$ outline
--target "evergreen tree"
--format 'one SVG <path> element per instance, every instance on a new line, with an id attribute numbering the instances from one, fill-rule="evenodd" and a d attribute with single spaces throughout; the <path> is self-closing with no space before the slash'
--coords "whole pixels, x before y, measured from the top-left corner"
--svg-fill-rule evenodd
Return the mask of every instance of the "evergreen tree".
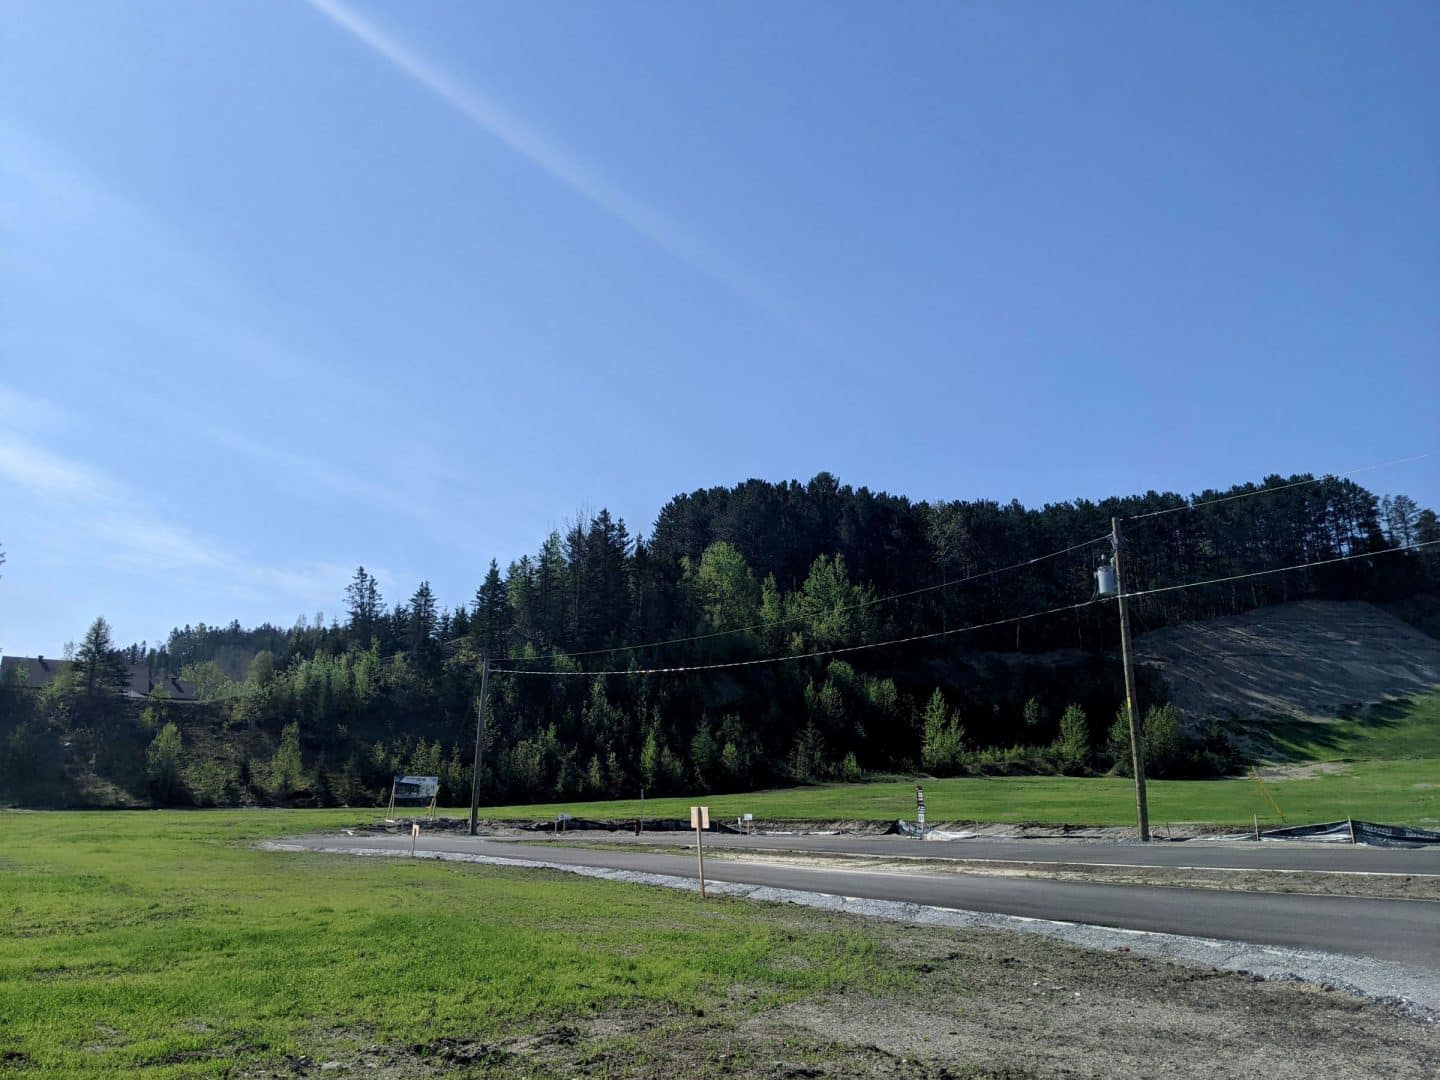
<path id="1" fill-rule="evenodd" d="M 271 791 L 277 799 L 286 800 L 304 789 L 307 782 L 299 739 L 299 725 L 291 722 L 283 728 L 280 741 L 270 764 L 269 777 Z"/>
<path id="2" fill-rule="evenodd" d="M 75 653 L 74 659 L 75 685 L 85 697 L 94 698 L 121 693 L 129 687 L 129 672 L 122 653 L 113 646 L 109 625 L 103 617 L 99 617 L 90 626 Z"/>
<path id="3" fill-rule="evenodd" d="M 1090 751 L 1088 722 L 1084 710 L 1077 705 L 1072 704 L 1067 707 L 1061 717 L 1059 734 L 1054 746 L 1057 761 L 1063 773 L 1072 774 L 1083 771 L 1088 761 Z"/>
<path id="4" fill-rule="evenodd" d="M 435 636 L 437 624 L 437 607 L 435 598 L 428 581 L 422 581 L 411 599 L 406 616 L 405 632 L 408 652 L 421 664 L 426 664 L 434 658 L 437 644 Z"/>
<path id="5" fill-rule="evenodd" d="M 938 776 L 952 775 L 962 769 L 965 761 L 965 732 L 959 721 L 959 714 L 950 714 L 941 691 L 937 688 L 933 693 L 925 709 L 922 720 L 923 733 L 922 750 L 922 761 L 925 769 Z"/>
<path id="6" fill-rule="evenodd" d="M 362 648 L 367 646 L 378 631 L 384 615 L 384 609 L 377 580 L 360 565 L 345 591 L 347 612 L 349 616 L 349 628 L 354 638 Z"/>
<path id="7" fill-rule="evenodd" d="M 499 573 L 497 562 L 492 558 L 486 577 L 476 593 L 474 605 L 474 615 L 471 632 L 477 647 L 485 656 L 498 657 L 507 655 L 512 612 L 509 593 Z"/>

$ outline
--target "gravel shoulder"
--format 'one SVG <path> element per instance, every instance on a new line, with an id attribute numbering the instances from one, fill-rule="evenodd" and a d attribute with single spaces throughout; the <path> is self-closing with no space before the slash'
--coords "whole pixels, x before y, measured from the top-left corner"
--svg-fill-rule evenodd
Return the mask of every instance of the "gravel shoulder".
<path id="1" fill-rule="evenodd" d="M 1266 870 L 1222 870 L 1186 867 L 1143 867 L 947 858 L 895 857 L 816 852 L 707 849 L 706 860 L 827 868 L 843 867 L 866 872 L 894 874 L 917 873 L 1023 877 L 1052 880 L 1259 892 L 1368 897 L 1384 899 L 1440 900 L 1440 875 Z M 518 841 L 528 847 L 564 846 L 579 849 L 633 851 L 634 845 L 601 841 L 579 841 L 568 844 L 560 839 Z M 694 845 L 647 845 L 646 850 L 657 853 L 694 854 Z"/>
<path id="2" fill-rule="evenodd" d="M 1104 866 L 1076 864 L 917 859 L 889 859 L 881 857 L 754 853 L 740 855 L 728 853 L 706 856 L 752 862 L 769 862 L 800 866 L 844 866 L 880 873 L 968 874 L 1101 883 L 1214 889 L 1233 891 L 1358 896 L 1386 899 L 1440 900 L 1440 876 L 1416 875 L 1272 871 L 1239 871 L 1193 868 Z M 1440 908 L 1435 914 L 1440 925 Z"/>

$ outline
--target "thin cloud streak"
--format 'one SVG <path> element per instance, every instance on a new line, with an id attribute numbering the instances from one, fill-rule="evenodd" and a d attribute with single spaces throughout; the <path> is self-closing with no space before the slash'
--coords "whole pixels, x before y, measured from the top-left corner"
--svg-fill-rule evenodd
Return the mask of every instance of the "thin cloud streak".
<path id="1" fill-rule="evenodd" d="M 234 583 L 247 583 L 309 604 L 336 596 L 346 577 L 345 568 L 325 560 L 286 567 L 272 567 L 248 561 L 212 539 L 137 509 L 144 500 L 119 480 L 83 462 L 57 454 L 17 436 L 0 436 L 0 479 L 40 495 L 47 515 L 39 535 L 52 553 L 95 559 L 110 569 L 156 578 L 184 572 L 208 572 Z"/>
<path id="2" fill-rule="evenodd" d="M 682 227 L 648 205 L 609 183 L 570 152 L 514 116 L 495 100 L 452 76 L 422 55 L 380 29 L 338 0 L 308 0 L 309 5 L 475 124 L 557 180 L 649 240 L 659 248 L 750 301 L 773 309 L 774 299 L 761 290 L 736 265 L 704 247 Z"/>

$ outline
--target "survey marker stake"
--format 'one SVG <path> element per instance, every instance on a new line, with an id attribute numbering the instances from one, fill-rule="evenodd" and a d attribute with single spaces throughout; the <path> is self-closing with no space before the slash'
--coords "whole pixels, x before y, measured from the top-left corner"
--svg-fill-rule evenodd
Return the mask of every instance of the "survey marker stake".
<path id="1" fill-rule="evenodd" d="M 706 890 L 703 857 L 703 831 L 709 827 L 709 806 L 690 806 L 691 825 L 697 832 L 697 851 L 700 893 L 702 898 L 706 898 Z"/>

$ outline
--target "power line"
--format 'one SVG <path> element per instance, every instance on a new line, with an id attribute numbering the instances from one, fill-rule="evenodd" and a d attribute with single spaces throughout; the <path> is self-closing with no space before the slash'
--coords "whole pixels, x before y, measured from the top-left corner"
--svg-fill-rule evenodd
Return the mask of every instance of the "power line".
<path id="1" fill-rule="evenodd" d="M 1394 553 L 1420 550 L 1440 544 L 1440 539 L 1408 545 L 1402 545 L 1376 551 L 1358 553 L 1283 567 L 1243 573 L 1224 577 L 1125 593 L 1126 598 L 1136 598 L 1154 594 L 1223 583 L 1290 571 L 1329 565 Z"/>
<path id="2" fill-rule="evenodd" d="M 533 657 L 516 655 L 495 658 L 496 662 L 523 662 L 565 658 L 577 658 L 640 650 L 655 647 L 701 641 L 733 634 L 770 628 L 804 621 L 812 617 L 808 613 L 779 619 L 695 635 L 654 641 L 639 644 L 573 652 L 554 652 Z M 955 586 L 1040 563 L 1108 540 L 1108 534 L 1075 544 L 1065 548 L 1006 566 L 992 569 L 936 584 L 827 609 L 822 613 L 827 615 L 876 605 Z"/>
<path id="3" fill-rule="evenodd" d="M 546 671 L 492 668 L 492 674 L 547 677 L 603 677 L 633 675 L 677 674 L 739 668 L 846 654 L 940 638 L 1082 609 L 1107 601 L 1111 597 L 1097 597 L 1090 600 L 989 622 L 872 643 L 772 657 L 706 664 L 642 669 L 605 669 L 589 671 Z M 1271 569 L 1126 593 L 1124 598 L 1131 599 L 1159 593 L 1203 586 L 1379 556 L 1398 552 L 1415 551 L 1440 544 L 1440 540 L 1436 540 Z"/>
<path id="4" fill-rule="evenodd" d="M 509 655 L 493 658 L 496 663 L 523 663 L 564 658 L 575 659 L 697 642 L 801 622 L 812 616 L 805 614 L 699 634 L 651 641 L 638 644 L 569 652 L 554 651 L 534 656 Z M 1434 452 L 1420 454 L 1275 486 L 1267 487 L 1130 516 L 1125 521 L 1138 521 L 1286 490 L 1430 458 Z M 1110 538 L 1108 534 L 1010 565 L 979 572 L 965 577 L 829 609 L 825 614 L 833 614 L 867 607 L 947 588 L 1033 565 L 1106 541 Z M 471 639 L 468 634 L 437 643 L 443 649 Z M 409 653 L 403 649 L 382 658 L 380 663 L 389 664 Z"/>
<path id="5" fill-rule="evenodd" d="M 1421 460 L 1431 457 L 1433 453 L 1428 453 L 1360 467 L 1343 472 L 1325 474 L 1321 476 L 1258 489 L 1196 502 L 1188 502 L 1183 505 L 1132 515 L 1124 520 L 1131 521 L 1147 519 L 1187 510 L 1192 510 L 1260 495 L 1268 494 L 1389 467 Z"/>
<path id="6" fill-rule="evenodd" d="M 553 677 L 603 677 L 608 676 L 670 674 L 738 668 L 845 654 L 939 638 L 961 633 L 991 628 L 1055 614 L 1077 610 L 1099 603 L 1108 598 L 1096 598 L 1086 601 L 989 622 L 883 641 L 774 657 L 696 665 L 642 669 L 604 669 L 588 671 L 546 671 L 492 668 L 492 674 Z"/>

